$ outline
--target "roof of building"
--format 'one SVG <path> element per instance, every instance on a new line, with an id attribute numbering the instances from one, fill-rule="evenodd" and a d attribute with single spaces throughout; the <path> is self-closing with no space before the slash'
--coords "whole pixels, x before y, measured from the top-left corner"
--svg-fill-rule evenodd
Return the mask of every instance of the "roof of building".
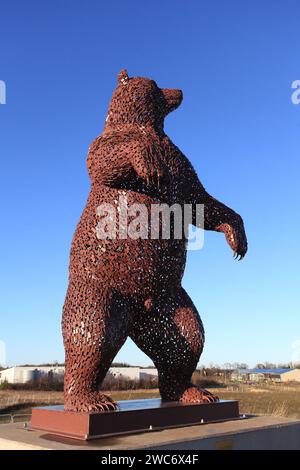
<path id="1" fill-rule="evenodd" d="M 263 369 L 256 368 L 252 369 L 238 369 L 238 373 L 243 374 L 261 374 L 280 375 L 291 371 L 296 369 L 288 368 L 283 368 L 267 369 Z"/>
<path id="2" fill-rule="evenodd" d="M 253 369 L 253 372 L 251 373 L 255 373 L 272 374 L 280 375 L 291 371 L 295 369 L 289 368 L 275 368 L 273 369 Z"/>

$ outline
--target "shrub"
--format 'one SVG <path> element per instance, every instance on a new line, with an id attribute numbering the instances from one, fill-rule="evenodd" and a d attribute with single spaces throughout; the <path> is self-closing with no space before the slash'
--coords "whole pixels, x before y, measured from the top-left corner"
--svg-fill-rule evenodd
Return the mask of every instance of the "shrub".
<path id="1" fill-rule="evenodd" d="M 51 391 L 63 391 L 63 379 L 57 378 L 53 378 L 46 376 L 39 376 L 36 380 L 25 383 L 9 383 L 5 381 L 0 384 L 0 390 L 30 390 Z"/>
<path id="2" fill-rule="evenodd" d="M 105 378 L 100 390 L 107 391 L 132 390 L 141 389 L 152 389 L 157 388 L 158 384 L 157 381 L 157 377 L 151 377 L 138 380 L 131 379 L 121 376 L 116 377 L 112 374 L 108 373 Z M 36 380 L 25 383 L 8 383 L 7 381 L 0 383 L 0 390 L 29 390 L 52 391 L 63 391 L 63 377 L 52 377 L 48 375 L 41 375 L 36 378 Z"/>

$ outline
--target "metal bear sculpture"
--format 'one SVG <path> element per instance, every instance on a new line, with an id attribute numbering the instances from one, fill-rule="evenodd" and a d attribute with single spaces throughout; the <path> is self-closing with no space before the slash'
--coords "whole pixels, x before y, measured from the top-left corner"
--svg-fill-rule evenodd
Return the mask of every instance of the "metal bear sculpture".
<path id="1" fill-rule="evenodd" d="M 192 301 L 181 285 L 186 259 L 186 237 L 175 239 L 172 229 L 169 239 L 133 238 L 114 237 L 99 240 L 96 228 L 99 221 L 98 207 L 108 203 L 115 206 L 118 214 L 120 197 L 126 198 L 127 205 L 141 204 L 150 210 L 153 205 L 163 203 L 167 204 L 192 205 L 192 223 L 197 224 L 195 207 L 198 203 L 204 205 L 204 229 L 223 232 L 234 253 L 241 258 L 247 253 L 247 242 L 242 217 L 208 194 L 199 180 L 190 162 L 172 142 L 164 132 L 164 117 L 179 106 L 182 100 L 182 91 L 175 89 L 160 89 L 153 80 L 138 77 L 129 78 L 125 69 L 119 74 L 117 87 L 111 100 L 103 133 L 90 146 L 87 159 L 87 165 L 91 183 L 91 189 L 86 206 L 77 227 L 71 246 L 68 289 L 63 309 L 62 329 L 66 356 L 65 387 L 65 409 L 71 411 L 102 411 L 115 409 L 116 405 L 112 399 L 100 391 L 101 384 L 115 356 L 129 336 L 139 348 L 151 358 L 158 370 L 159 390 L 163 400 L 187 402 L 191 403 L 212 402 L 219 399 L 209 392 L 192 384 L 191 377 L 197 365 L 204 343 L 204 329 L 198 313 Z"/>

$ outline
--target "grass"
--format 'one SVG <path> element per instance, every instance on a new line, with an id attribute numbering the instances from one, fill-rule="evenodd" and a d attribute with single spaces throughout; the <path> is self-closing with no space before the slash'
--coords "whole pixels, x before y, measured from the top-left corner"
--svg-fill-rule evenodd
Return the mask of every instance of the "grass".
<path id="1" fill-rule="evenodd" d="M 276 386 L 274 389 L 274 387 L 258 389 L 245 386 L 235 392 L 229 389 L 213 390 L 221 399 L 233 399 L 239 401 L 240 411 L 243 414 L 270 415 L 287 417 L 300 418 L 300 389 Z"/>
<path id="2" fill-rule="evenodd" d="M 7 414 L 31 413 L 32 407 L 39 406 L 48 406 L 52 405 L 63 404 L 63 392 L 47 391 L 6 390 L 4 391 L 0 391 L 0 415 Z M 159 397 L 158 389 L 146 389 L 144 390 L 134 390 L 118 391 L 106 392 L 115 400 L 119 400 L 142 399 Z"/>
<path id="3" fill-rule="evenodd" d="M 287 385 L 268 386 L 262 385 L 257 387 L 253 387 L 245 385 L 231 387 L 214 389 L 210 389 L 222 399 L 234 399 L 239 401 L 241 413 L 250 414 L 262 414 L 300 418 L 300 386 L 285 386 Z M 63 392 L 34 391 L 26 391 L 6 390 L 0 392 L 0 419 L 2 414 L 16 414 L 31 413 L 31 408 L 35 406 L 47 406 L 63 403 Z M 109 393 L 114 400 L 140 399 L 160 397 L 157 389 L 150 390 L 139 390 L 117 391 Z"/>
<path id="4" fill-rule="evenodd" d="M 37 391 L 6 390 L 4 391 L 0 391 L 0 414 L 20 413 L 31 412 L 31 408 L 35 406 L 47 406 L 52 405 L 59 404 L 63 403 L 63 393 L 59 392 Z"/>

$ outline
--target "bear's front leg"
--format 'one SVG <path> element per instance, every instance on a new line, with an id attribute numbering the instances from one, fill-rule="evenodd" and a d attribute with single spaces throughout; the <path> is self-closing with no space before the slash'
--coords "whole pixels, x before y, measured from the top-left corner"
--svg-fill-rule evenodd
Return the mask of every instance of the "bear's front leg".
<path id="1" fill-rule="evenodd" d="M 193 209 L 192 224 L 206 230 L 210 230 L 224 233 L 227 241 L 237 257 L 241 259 L 245 256 L 248 248 L 247 240 L 242 217 L 233 210 L 210 195 L 205 189 L 199 180 L 197 175 L 190 163 L 184 155 L 180 153 L 181 157 L 181 174 L 182 200 L 188 204 L 192 204 Z M 204 228 L 202 217 L 198 218 L 198 206 L 204 206 Z"/>
<path id="2" fill-rule="evenodd" d="M 87 412 L 97 412 L 114 410 L 118 407 L 110 397 L 100 392 L 100 386 L 116 354 L 124 343 L 127 337 L 127 332 L 130 319 L 130 315 L 126 308 L 126 302 L 117 295 L 112 293 L 104 286 L 97 285 L 88 280 L 80 278 L 70 280 L 63 311 L 63 318 L 62 325 L 66 358 L 65 356 L 64 407 L 66 411 Z"/>
<path id="3" fill-rule="evenodd" d="M 243 221 L 240 215 L 214 198 L 209 196 L 204 206 L 204 228 L 207 230 L 211 230 L 224 233 L 227 241 L 237 258 L 242 259 L 246 254 L 248 247 L 247 239 Z"/>

